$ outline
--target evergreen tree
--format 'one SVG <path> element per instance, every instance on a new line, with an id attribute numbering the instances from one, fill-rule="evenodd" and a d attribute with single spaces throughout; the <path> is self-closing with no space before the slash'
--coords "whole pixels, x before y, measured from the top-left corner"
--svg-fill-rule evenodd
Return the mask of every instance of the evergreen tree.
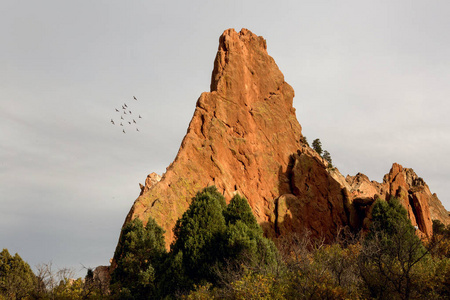
<path id="1" fill-rule="evenodd" d="M 332 162 L 331 156 L 329 152 L 326 149 L 323 154 L 323 158 L 328 162 L 330 168 L 333 167 Z"/>
<path id="2" fill-rule="evenodd" d="M 312 142 L 312 146 L 315 151 L 321 156 L 323 151 L 322 149 L 322 145 L 320 139 L 318 138 L 316 139 Z"/>
<path id="3" fill-rule="evenodd" d="M 137 299 L 149 297 L 153 296 L 156 291 L 156 279 L 161 267 L 161 263 L 166 253 L 164 238 L 164 230 L 150 217 L 145 227 L 140 219 L 137 218 L 127 224 L 122 230 L 119 242 L 114 258 L 117 263 L 117 268 L 112 272 L 111 283 L 113 292 L 120 297 L 131 296 Z"/>
<path id="4" fill-rule="evenodd" d="M 264 267 L 263 266 L 276 263 L 277 252 L 273 242 L 263 237 L 263 233 L 254 216 L 246 199 L 237 195 L 233 197 L 227 207 L 224 198 L 213 185 L 204 189 L 194 197 L 189 208 L 177 222 L 174 230 L 175 240 L 171 247 L 171 251 L 165 264 L 166 271 L 162 278 L 160 290 L 163 291 L 162 297 L 171 294 L 184 293 L 190 290 L 196 285 L 203 285 L 207 283 L 217 284 L 223 268 L 228 265 L 239 266 L 244 262 L 254 266 Z"/>
<path id="5" fill-rule="evenodd" d="M 226 227 L 226 223 L 223 214 L 223 210 L 226 206 L 225 199 L 217 190 L 215 186 L 210 186 L 197 193 L 193 199 L 188 209 L 177 222 L 174 228 L 174 242 L 171 246 L 170 259 L 181 260 L 181 264 L 182 270 L 178 270 L 185 278 L 178 278 L 176 283 L 172 278 L 168 278 L 166 284 L 170 284 L 171 288 L 178 286 L 178 288 L 186 289 L 191 288 L 193 283 L 199 283 L 203 281 L 213 281 L 214 275 L 212 267 L 224 253 L 217 247 L 219 234 L 225 231 Z M 171 269 L 175 269 L 180 268 L 180 261 L 175 263 L 171 262 L 168 263 Z"/>
<path id="6" fill-rule="evenodd" d="M 2 295 L 7 299 L 17 299 L 28 298 L 32 294 L 36 287 L 37 281 L 36 277 L 29 266 L 17 253 L 12 257 L 6 248 L 0 254 L 0 299 Z"/>
<path id="7" fill-rule="evenodd" d="M 246 199 L 236 194 L 231 200 L 227 207 L 224 211 L 224 215 L 227 222 L 227 229 L 225 235 L 222 239 L 224 246 L 225 252 L 224 256 L 227 262 L 241 264 L 245 261 L 251 267 L 257 266 L 262 267 L 276 264 L 277 251 L 272 241 L 263 236 L 263 232 L 252 212 L 252 211 Z"/>
<path id="8" fill-rule="evenodd" d="M 415 233 L 415 230 L 407 216 L 407 212 L 397 199 L 392 199 L 389 201 L 376 200 L 372 212 L 372 222 L 369 233 L 364 240 L 363 247 L 359 260 L 360 272 L 361 276 L 365 283 L 371 296 L 380 299 L 394 299 L 398 298 L 403 299 L 408 299 L 415 296 L 413 288 L 416 284 L 418 275 L 417 264 L 426 257 L 427 253 L 422 243 Z"/>
<path id="9" fill-rule="evenodd" d="M 232 198 L 230 202 L 226 208 L 223 212 L 227 225 L 234 224 L 239 220 L 241 221 L 250 228 L 257 231 L 261 231 L 261 229 L 255 218 L 249 205 L 247 200 L 243 197 L 237 194 Z"/>

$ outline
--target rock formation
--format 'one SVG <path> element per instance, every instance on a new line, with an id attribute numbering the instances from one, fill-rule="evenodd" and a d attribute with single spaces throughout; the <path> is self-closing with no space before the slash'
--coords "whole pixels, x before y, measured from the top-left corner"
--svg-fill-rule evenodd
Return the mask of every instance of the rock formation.
<path id="1" fill-rule="evenodd" d="M 175 160 L 168 168 L 158 183 L 146 184 L 127 217 L 126 222 L 139 216 L 145 223 L 151 215 L 166 231 L 167 245 L 172 241 L 172 229 L 176 221 L 185 211 L 196 192 L 209 185 L 214 185 L 229 199 L 237 191 L 247 198 L 259 222 L 264 223 L 273 223 L 274 200 L 281 194 L 285 194 L 286 184 L 281 184 L 289 162 L 289 156 L 301 147 L 301 127 L 296 118 L 294 109 L 292 105 L 294 94 L 292 87 L 284 81 L 284 77 L 273 59 L 267 53 L 265 40 L 244 29 L 238 33 L 232 29 L 225 31 L 221 37 L 212 75 L 211 92 L 203 93 L 198 100 L 194 114 Z"/>
<path id="2" fill-rule="evenodd" d="M 203 93 L 198 100 L 194 114 L 175 160 L 168 167 L 165 174 L 160 178 L 154 173 L 147 178 L 145 186 L 141 186 L 141 194 L 132 206 L 125 222 L 139 217 L 145 224 L 151 215 L 166 231 L 166 245 L 169 246 L 173 238 L 172 229 L 176 221 L 185 211 L 196 192 L 209 185 L 215 185 L 229 201 L 235 192 L 246 197 L 256 217 L 269 237 L 295 231 L 309 230 L 331 241 L 340 227 L 349 226 L 354 229 L 364 228 L 369 220 L 371 206 L 376 198 L 386 199 L 392 196 L 399 197 L 406 208 L 411 219 L 425 235 L 431 235 L 431 219 L 436 218 L 448 223 L 448 213 L 442 206 L 436 196 L 431 194 L 426 184 L 413 171 L 394 164 L 382 183 L 372 182 L 363 174 L 345 178 L 302 141 L 301 127 L 297 120 L 293 106 L 294 91 L 284 78 L 273 59 L 268 55 L 265 40 L 244 28 L 238 33 L 231 28 L 221 35 L 212 75 L 211 91 Z"/>
<path id="3" fill-rule="evenodd" d="M 389 173 L 384 176 L 382 184 L 371 180 L 364 174 L 359 173 L 355 176 L 348 176 L 344 178 L 337 169 L 328 168 L 325 162 L 312 154 L 304 147 L 293 156 L 294 163 L 288 171 L 290 180 L 290 193 L 278 197 L 276 210 L 277 216 L 275 226 L 280 234 L 292 232 L 300 232 L 307 229 L 314 235 L 324 237 L 328 240 L 333 239 L 335 230 L 348 225 L 353 231 L 366 230 L 370 224 L 371 210 L 376 199 L 388 200 L 392 197 L 398 198 L 407 211 L 413 226 L 417 226 L 419 235 L 425 238 L 432 235 L 432 220 L 436 219 L 446 224 L 450 224 L 449 214 L 442 205 L 436 195 L 431 193 L 428 187 L 422 178 L 418 177 L 412 169 L 404 168 L 400 164 L 394 163 Z"/>

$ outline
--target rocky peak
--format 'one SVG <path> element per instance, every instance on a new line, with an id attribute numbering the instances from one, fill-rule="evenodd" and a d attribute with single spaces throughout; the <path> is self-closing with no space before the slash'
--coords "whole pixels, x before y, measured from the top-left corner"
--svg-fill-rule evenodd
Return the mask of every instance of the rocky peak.
<path id="1" fill-rule="evenodd" d="M 209 185 L 215 185 L 228 202 L 237 191 L 247 198 L 254 214 L 268 236 L 276 236 L 288 233 L 308 230 L 314 235 L 324 237 L 330 242 L 342 227 L 348 226 L 355 231 L 369 226 L 371 209 L 376 198 L 387 200 L 392 196 L 398 197 L 406 209 L 412 222 L 426 237 L 431 235 L 431 220 L 435 218 L 448 224 L 450 218 L 436 195 L 432 195 L 424 181 L 411 170 L 395 163 L 381 183 L 371 181 L 363 174 L 344 177 L 306 144 L 302 143 L 303 136 L 292 105 L 294 94 L 292 87 L 284 81 L 284 77 L 272 57 L 268 55 L 265 40 L 246 29 L 237 32 L 233 29 L 227 29 L 220 38 L 211 79 L 211 91 L 202 93 L 197 101 L 195 111 L 177 155 L 162 177 L 153 173 L 148 176 L 139 196 L 134 203 L 125 221 L 140 218 L 145 224 L 151 215 L 166 232 L 166 246 L 172 242 L 174 225 L 186 210 L 196 192 Z"/>
<path id="2" fill-rule="evenodd" d="M 130 211 L 125 223 L 137 217 L 146 222 L 151 215 L 166 231 L 166 242 L 168 246 L 173 238 L 172 229 L 176 221 L 184 212 L 197 191 L 209 185 L 215 185 L 229 201 L 237 190 L 248 199 L 256 217 L 260 223 L 270 223 L 273 216 L 274 200 L 289 189 L 289 183 L 285 173 L 288 167 L 290 155 L 301 147 L 301 127 L 297 120 L 292 106 L 294 94 L 292 87 L 284 81 L 284 77 L 272 57 L 268 56 L 265 40 L 244 28 L 238 33 L 233 28 L 224 32 L 220 38 L 211 81 L 211 91 L 203 93 L 198 100 L 195 111 L 176 158 L 167 169 L 160 181 L 155 184 L 146 184 Z"/>

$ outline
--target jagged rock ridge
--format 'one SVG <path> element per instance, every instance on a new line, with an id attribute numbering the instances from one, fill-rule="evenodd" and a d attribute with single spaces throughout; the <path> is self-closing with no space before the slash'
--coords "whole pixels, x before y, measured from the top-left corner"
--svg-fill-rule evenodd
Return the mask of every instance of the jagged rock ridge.
<path id="1" fill-rule="evenodd" d="M 271 57 L 267 53 L 266 41 L 243 28 L 239 33 L 230 28 L 221 35 L 212 75 L 211 91 L 203 93 L 198 100 L 194 114 L 175 160 L 161 177 L 153 173 L 147 178 L 145 186 L 141 186 L 141 193 L 128 214 L 125 223 L 137 217 L 146 222 L 151 215 L 166 231 L 166 245 L 169 246 L 173 238 L 172 228 L 187 208 L 194 193 L 213 183 L 229 202 L 234 193 L 238 192 L 247 198 L 257 219 L 263 227 L 268 237 L 307 229 L 331 241 L 340 227 L 349 226 L 353 229 L 365 228 L 370 217 L 371 206 L 376 198 L 386 199 L 391 196 L 398 196 L 408 211 L 411 219 L 426 236 L 430 234 L 431 218 L 437 218 L 448 224 L 448 214 L 436 196 L 431 194 L 425 183 L 412 171 L 395 164 L 382 183 L 372 182 L 363 174 L 345 178 L 337 169 L 333 169 L 314 151 L 302 142 L 301 127 L 296 118 L 292 104 L 294 95 L 292 87 L 284 81 L 284 77 Z"/>

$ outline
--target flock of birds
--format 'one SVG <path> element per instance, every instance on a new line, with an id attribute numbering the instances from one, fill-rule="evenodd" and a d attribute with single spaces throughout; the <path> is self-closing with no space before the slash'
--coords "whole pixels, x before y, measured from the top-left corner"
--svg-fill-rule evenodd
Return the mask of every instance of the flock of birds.
<path id="1" fill-rule="evenodd" d="M 120 109 L 115 108 L 115 112 L 120 114 L 120 121 L 115 122 L 113 118 L 111 118 L 111 121 L 112 125 L 116 125 L 116 123 L 120 122 L 118 125 L 123 127 L 132 125 L 135 126 L 136 131 L 139 132 L 136 119 L 140 119 L 142 118 L 140 114 L 139 113 L 136 117 L 136 113 L 134 116 L 131 110 L 125 102 Z M 122 128 L 123 133 L 126 133 L 125 128 Z M 134 95 L 133 97 L 136 102 L 138 100 Z"/>

